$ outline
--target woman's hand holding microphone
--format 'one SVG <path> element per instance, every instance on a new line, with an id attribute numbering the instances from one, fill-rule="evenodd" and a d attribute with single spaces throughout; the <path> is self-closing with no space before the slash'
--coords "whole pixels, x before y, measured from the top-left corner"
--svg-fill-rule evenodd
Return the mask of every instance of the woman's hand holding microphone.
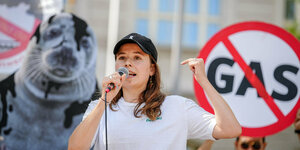
<path id="1" fill-rule="evenodd" d="M 102 83 L 102 95 L 100 99 L 103 101 L 104 101 L 105 97 L 105 92 L 107 95 L 106 99 L 107 103 L 110 103 L 111 101 L 117 94 L 120 90 L 122 86 L 124 81 L 125 81 L 128 76 L 129 72 L 127 68 L 123 67 L 120 67 L 117 72 L 114 73 L 110 75 L 104 77 Z"/>

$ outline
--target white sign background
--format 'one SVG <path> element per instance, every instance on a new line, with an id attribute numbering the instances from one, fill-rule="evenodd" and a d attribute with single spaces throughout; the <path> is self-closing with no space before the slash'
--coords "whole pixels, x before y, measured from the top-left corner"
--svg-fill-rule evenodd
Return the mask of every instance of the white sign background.
<path id="1" fill-rule="evenodd" d="M 291 125 L 296 114 L 296 110 L 299 109 L 299 104 L 300 72 L 299 74 L 300 63 L 299 59 L 300 47 L 299 41 L 282 29 L 273 25 L 260 22 L 244 22 L 227 27 L 215 35 L 204 47 L 198 56 L 205 60 L 206 73 L 213 61 L 219 58 L 226 58 L 234 61 L 233 66 L 221 64 L 217 67 L 215 77 L 216 85 L 223 88 L 227 85 L 226 81 L 221 79 L 221 75 L 228 75 L 233 77 L 232 90 L 223 94 L 222 95 L 230 106 L 243 128 L 243 135 L 254 136 L 264 136 L 276 133 Z M 270 96 L 274 91 L 283 95 L 288 93 L 288 88 L 274 78 L 274 70 L 281 65 L 288 65 L 293 66 L 298 69 L 297 74 L 287 71 L 283 72 L 282 76 L 297 86 L 297 94 L 293 99 L 286 101 L 275 99 Z M 214 113 L 204 93 L 196 81 L 194 83 L 196 96 L 201 106 L 208 111 Z M 251 62 L 259 63 L 262 71 L 262 75 L 264 82 L 264 86 L 259 82 L 249 66 Z M 237 95 L 236 93 L 246 73 L 248 80 L 252 87 L 247 88 L 244 95 Z M 260 97 L 258 97 L 257 90 L 259 91 Z"/>

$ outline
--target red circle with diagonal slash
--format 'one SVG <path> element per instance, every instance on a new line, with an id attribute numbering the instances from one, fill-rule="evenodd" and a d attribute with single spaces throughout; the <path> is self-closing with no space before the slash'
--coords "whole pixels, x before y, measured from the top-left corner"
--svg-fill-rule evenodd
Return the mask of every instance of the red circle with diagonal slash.
<path id="1" fill-rule="evenodd" d="M 34 26 L 33 24 L 32 32 L 30 33 L 26 31 L 17 25 L 14 24 L 10 22 L 4 18 L 0 16 L 0 32 L 1 32 L 14 39 L 19 42 L 20 42 L 20 46 L 14 48 L 1 53 L 0 54 L 0 59 L 3 59 L 11 57 L 16 55 L 20 53 L 25 50 L 29 41 L 31 36 L 35 30 L 38 25 L 39 25 L 40 21 L 39 19 L 35 19 Z"/>
<path id="2" fill-rule="evenodd" d="M 289 33 L 282 29 L 276 26 L 269 24 L 261 22 L 242 22 L 225 28 L 216 34 L 210 39 L 199 53 L 198 58 L 202 58 L 206 62 L 209 55 L 213 49 L 218 43 L 223 42 L 226 48 L 232 56 L 234 61 L 236 62 L 244 73 L 249 82 L 257 91 L 260 96 L 265 102 L 272 111 L 276 117 L 277 117 L 278 121 L 270 125 L 255 128 L 243 127 L 242 135 L 251 136 L 265 136 L 269 135 L 274 134 L 284 129 L 289 126 L 293 123 L 296 116 L 297 111 L 300 107 L 300 97 L 297 98 L 297 102 L 293 109 L 286 115 L 283 114 L 274 101 L 273 97 L 270 96 L 266 90 L 263 84 L 252 70 L 246 63 L 232 43 L 230 41 L 228 37 L 233 34 L 244 31 L 259 31 L 266 32 L 275 36 L 279 38 L 289 46 L 294 51 L 297 56 L 298 60 L 300 60 L 300 42 L 294 37 Z M 200 106 L 209 112 L 214 114 L 214 112 L 204 92 L 201 87 L 194 78 L 194 84 L 195 94 Z"/>

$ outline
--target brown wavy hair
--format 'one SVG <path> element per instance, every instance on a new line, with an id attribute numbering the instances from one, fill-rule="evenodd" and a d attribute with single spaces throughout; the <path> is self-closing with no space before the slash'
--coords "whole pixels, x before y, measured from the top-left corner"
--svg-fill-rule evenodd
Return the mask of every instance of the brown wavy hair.
<path id="1" fill-rule="evenodd" d="M 137 105 L 135 106 L 134 111 L 134 116 L 139 119 L 142 115 L 146 115 L 150 120 L 154 121 L 161 115 L 161 111 L 160 107 L 164 100 L 166 96 L 165 94 L 160 91 L 160 85 L 161 81 L 159 67 L 152 56 L 149 55 L 152 64 L 154 64 L 155 68 L 155 73 L 154 75 L 149 77 L 146 88 L 139 96 L 138 101 L 139 101 Z M 113 109 L 112 105 L 116 105 L 119 100 L 123 95 L 122 88 L 118 93 L 113 99 L 109 105 L 110 109 L 114 111 L 118 111 Z M 142 107 L 140 106 L 144 103 L 146 104 Z"/>

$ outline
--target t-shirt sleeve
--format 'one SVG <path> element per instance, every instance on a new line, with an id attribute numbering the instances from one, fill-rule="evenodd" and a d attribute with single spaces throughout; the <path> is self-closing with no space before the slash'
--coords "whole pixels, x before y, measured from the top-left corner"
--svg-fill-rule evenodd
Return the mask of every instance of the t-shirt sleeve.
<path id="1" fill-rule="evenodd" d="M 186 114 L 188 126 L 188 139 L 198 139 L 207 140 L 205 139 L 215 140 L 212 135 L 213 133 L 214 128 L 216 124 L 215 116 L 212 114 L 206 111 L 192 100 L 188 99 L 186 99 L 185 104 Z"/>
<path id="2" fill-rule="evenodd" d="M 82 121 L 86 119 L 86 118 L 92 111 L 96 106 L 97 105 L 99 100 L 95 100 L 90 102 L 88 107 L 83 116 L 83 117 Z M 98 126 L 92 141 L 91 144 L 90 148 L 91 147 L 94 145 L 97 138 L 97 137 L 99 130 L 99 124 Z"/>

